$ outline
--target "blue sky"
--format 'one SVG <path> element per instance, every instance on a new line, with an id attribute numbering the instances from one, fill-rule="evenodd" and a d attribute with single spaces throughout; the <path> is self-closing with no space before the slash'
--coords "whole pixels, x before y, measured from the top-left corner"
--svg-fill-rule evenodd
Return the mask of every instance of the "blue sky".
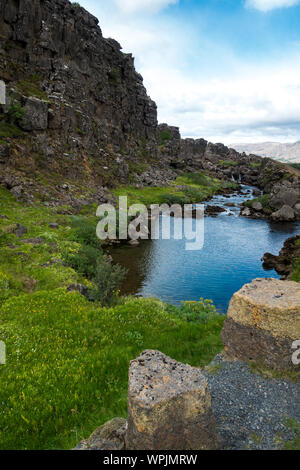
<path id="1" fill-rule="evenodd" d="M 214 142 L 234 143 L 239 142 L 281 141 L 286 142 L 300 139 L 300 0 L 81 0 L 81 5 L 98 17 L 104 36 L 116 38 L 122 45 L 124 52 L 132 52 L 135 58 L 136 68 L 144 76 L 144 82 L 149 94 L 158 103 L 159 121 L 179 126 L 184 137 L 203 137 Z"/>

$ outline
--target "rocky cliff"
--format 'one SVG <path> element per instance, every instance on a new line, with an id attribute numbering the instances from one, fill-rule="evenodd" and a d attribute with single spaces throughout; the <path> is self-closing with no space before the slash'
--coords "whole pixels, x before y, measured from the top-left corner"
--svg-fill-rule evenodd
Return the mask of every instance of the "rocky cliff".
<path id="1" fill-rule="evenodd" d="M 274 161 L 251 155 L 241 154 L 220 144 L 212 144 L 202 139 L 181 139 L 179 129 L 165 124 L 158 125 L 156 104 L 147 95 L 141 75 L 136 72 L 132 55 L 123 53 L 120 46 L 115 40 L 103 38 L 97 19 L 76 3 L 72 4 L 67 0 L 0 0 L 0 77 L 7 85 L 7 105 L 0 107 L 0 182 L 12 190 L 14 195 L 29 200 L 37 196 L 53 205 L 59 200 L 76 206 L 90 201 L 99 202 L 108 198 L 105 187 L 128 182 L 143 185 L 162 185 L 175 178 L 179 170 L 193 171 L 203 169 L 221 178 L 238 179 L 246 183 L 257 185 L 268 193 L 276 183 L 284 182 L 293 186 L 298 185 L 300 173 Z"/>
<path id="2" fill-rule="evenodd" d="M 149 158 L 155 160 L 157 156 L 157 111 L 155 103 L 147 96 L 142 77 L 135 71 L 133 55 L 121 53 L 121 47 L 115 40 L 103 38 L 97 19 L 82 8 L 65 0 L 0 0 L 0 77 L 7 85 L 8 101 L 19 100 L 26 112 L 19 124 L 22 131 L 16 144 L 7 148 L 7 143 L 14 144 L 9 138 L 1 142 L 1 167 L 6 164 L 18 171 L 29 173 L 46 170 L 73 179 L 88 180 L 102 185 L 109 184 L 117 177 L 120 182 L 127 181 L 130 173 Z M 6 137 L 15 137 L 12 125 Z"/>

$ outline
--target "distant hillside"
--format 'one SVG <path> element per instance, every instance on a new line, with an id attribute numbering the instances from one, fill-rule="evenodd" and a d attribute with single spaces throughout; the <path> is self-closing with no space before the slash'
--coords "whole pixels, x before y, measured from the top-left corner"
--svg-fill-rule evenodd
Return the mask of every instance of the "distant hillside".
<path id="1" fill-rule="evenodd" d="M 286 143 L 286 144 L 274 142 L 266 142 L 254 144 L 232 144 L 229 146 L 240 152 L 244 152 L 250 154 L 255 154 L 263 157 L 267 157 L 284 162 L 300 163 L 300 141 L 293 143 Z"/>

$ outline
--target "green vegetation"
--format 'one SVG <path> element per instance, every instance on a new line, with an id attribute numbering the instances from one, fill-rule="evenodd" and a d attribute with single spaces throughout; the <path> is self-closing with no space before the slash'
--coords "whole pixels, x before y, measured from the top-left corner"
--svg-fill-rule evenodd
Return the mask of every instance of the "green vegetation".
<path id="1" fill-rule="evenodd" d="M 42 78 L 39 74 L 35 74 L 30 77 L 25 79 L 18 82 L 16 86 L 19 92 L 24 95 L 27 96 L 36 97 L 42 100 L 48 101 L 48 98 L 45 92 L 41 89 Z"/>
<path id="2" fill-rule="evenodd" d="M 109 84 L 113 86 L 117 86 L 119 78 L 119 71 L 115 69 L 112 69 L 108 74 L 108 76 Z"/>
<path id="3" fill-rule="evenodd" d="M 244 204 L 246 207 L 250 207 L 250 209 L 255 202 L 259 202 L 262 204 L 263 210 L 266 214 L 271 214 L 272 212 L 271 207 L 270 209 L 269 204 L 270 194 L 266 194 L 254 199 L 246 201 Z"/>
<path id="4" fill-rule="evenodd" d="M 216 314 L 210 302 L 202 300 L 198 303 L 185 303 L 180 307 L 171 306 L 154 299 L 122 298 L 117 295 L 117 286 L 121 275 L 120 270 L 106 262 L 103 248 L 95 235 L 97 219 L 91 214 L 76 216 L 60 214 L 64 209 L 20 204 L 7 190 L 0 187 L 0 213 L 8 218 L 0 220 L 0 340 L 7 344 L 7 364 L 0 366 L 1 389 L 0 394 L 0 448 L 5 449 L 70 449 L 106 421 L 116 416 L 126 416 L 128 367 L 130 361 L 146 348 L 158 349 L 180 361 L 199 367 L 207 365 L 223 347 L 219 336 L 225 318 Z M 80 283 L 88 288 L 94 303 L 78 293 L 67 292 L 66 287 L 73 283 Z M 29 231 L 19 239 L 14 233 L 17 223 L 24 225 Z M 24 243 L 23 238 L 43 237 L 44 242 L 39 244 Z M 50 229 L 49 222 L 58 222 L 58 229 Z"/>
<path id="5" fill-rule="evenodd" d="M 239 163 L 237 161 L 231 160 L 219 160 L 219 165 L 227 168 L 232 167 L 238 166 Z"/>
<path id="6" fill-rule="evenodd" d="M 293 262 L 293 270 L 289 278 L 291 280 L 298 282 L 300 282 L 300 257 L 296 257 Z M 300 240 L 296 240 L 295 245 L 296 247 L 300 247 Z"/>
<path id="7" fill-rule="evenodd" d="M 12 138 L 21 136 L 23 133 L 20 128 L 19 125 L 20 120 L 22 119 L 25 113 L 24 109 L 18 101 L 11 95 L 11 102 L 6 110 L 6 114 L 0 113 L 0 138 Z"/>
<path id="8" fill-rule="evenodd" d="M 171 134 L 169 130 L 166 129 L 161 132 L 159 140 L 160 146 L 164 146 L 165 144 L 171 140 Z"/>
<path id="9" fill-rule="evenodd" d="M 284 443 L 283 448 L 285 450 L 300 450 L 300 423 L 292 418 L 288 418 L 285 423 L 285 426 L 290 429 L 294 433 L 294 437 L 293 439 L 289 441 Z"/>
<path id="10" fill-rule="evenodd" d="M 288 163 L 288 165 L 296 169 L 300 170 L 300 163 Z"/>
<path id="11" fill-rule="evenodd" d="M 5 121 L 3 115 L 0 115 L 0 138 L 13 138 L 21 136 L 23 133 L 20 128 L 16 125 Z"/>
<path id="12" fill-rule="evenodd" d="M 137 174 L 139 175 L 145 172 L 146 172 L 149 167 L 149 164 L 141 162 L 136 163 L 130 162 L 128 162 L 128 166 L 129 168 L 130 174 Z"/>
<path id="13" fill-rule="evenodd" d="M 299 372 L 297 371 L 281 371 L 269 368 L 262 362 L 249 361 L 250 368 L 252 373 L 260 375 L 263 377 L 268 379 L 273 378 L 278 378 L 290 380 L 295 382 L 299 381 Z"/>
<path id="14" fill-rule="evenodd" d="M 128 204 L 130 205 L 140 203 L 148 206 L 152 204 L 161 204 L 165 203 L 170 204 L 184 204 L 201 202 L 219 191 L 223 189 L 234 189 L 237 184 L 229 182 L 224 182 L 218 179 L 209 176 L 203 173 L 198 173 L 190 174 L 184 173 L 176 179 L 177 180 L 168 186 L 160 187 L 146 187 L 137 189 L 137 188 L 130 186 L 117 187 L 113 192 L 116 197 L 127 195 L 128 199 Z"/>
<path id="15" fill-rule="evenodd" d="M 10 124 L 19 124 L 20 121 L 23 117 L 25 113 L 25 110 L 18 101 L 12 98 L 10 104 L 7 109 L 7 119 Z"/>
<path id="16" fill-rule="evenodd" d="M 260 168 L 261 166 L 261 162 L 254 162 L 250 164 L 250 167 L 254 169 Z"/>

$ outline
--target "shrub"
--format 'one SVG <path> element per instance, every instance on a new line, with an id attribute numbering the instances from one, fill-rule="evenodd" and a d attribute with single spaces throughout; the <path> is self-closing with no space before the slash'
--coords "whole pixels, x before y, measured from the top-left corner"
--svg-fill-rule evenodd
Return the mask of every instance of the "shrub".
<path id="1" fill-rule="evenodd" d="M 97 262 L 98 258 L 102 255 L 102 251 L 92 246 L 86 245 L 82 245 L 78 252 L 73 254 L 68 253 L 63 253 L 62 257 L 64 262 L 78 272 L 89 279 L 92 279 L 96 274 Z"/>
<path id="2" fill-rule="evenodd" d="M 168 194 L 166 194 L 161 197 L 161 203 L 170 205 L 177 204 L 182 205 L 187 204 L 190 202 L 188 197 L 184 195 Z"/>
<path id="3" fill-rule="evenodd" d="M 182 306 L 178 307 L 172 305 L 168 305 L 167 308 L 168 311 L 179 318 L 190 323 L 205 324 L 213 320 L 219 319 L 220 315 L 218 314 L 216 309 L 211 300 L 205 300 L 201 297 L 200 301 L 188 301 L 182 302 Z"/>
<path id="4" fill-rule="evenodd" d="M 86 219 L 79 217 L 72 217 L 72 225 L 74 229 L 74 233 L 70 237 L 70 239 L 77 242 L 81 244 L 90 246 L 99 250 L 101 250 L 101 243 L 100 239 L 96 236 L 96 224 Z"/>
<path id="5" fill-rule="evenodd" d="M 195 188 L 189 187 L 184 190 L 184 192 L 189 202 L 194 203 L 198 202 L 202 200 L 202 192 L 199 190 Z"/>
<path id="6" fill-rule="evenodd" d="M 126 269 L 118 265 L 113 265 L 107 262 L 104 257 L 100 257 L 97 259 L 95 276 L 93 280 L 95 287 L 90 290 L 89 296 L 90 300 L 99 301 L 103 304 L 109 303 L 109 302 L 117 292 L 117 291 L 126 275 L 127 271 Z"/>
<path id="7" fill-rule="evenodd" d="M 18 101 L 13 98 L 11 98 L 11 102 L 7 109 L 7 118 L 10 124 L 18 124 L 23 117 L 24 117 L 25 111 L 25 110 Z"/>

